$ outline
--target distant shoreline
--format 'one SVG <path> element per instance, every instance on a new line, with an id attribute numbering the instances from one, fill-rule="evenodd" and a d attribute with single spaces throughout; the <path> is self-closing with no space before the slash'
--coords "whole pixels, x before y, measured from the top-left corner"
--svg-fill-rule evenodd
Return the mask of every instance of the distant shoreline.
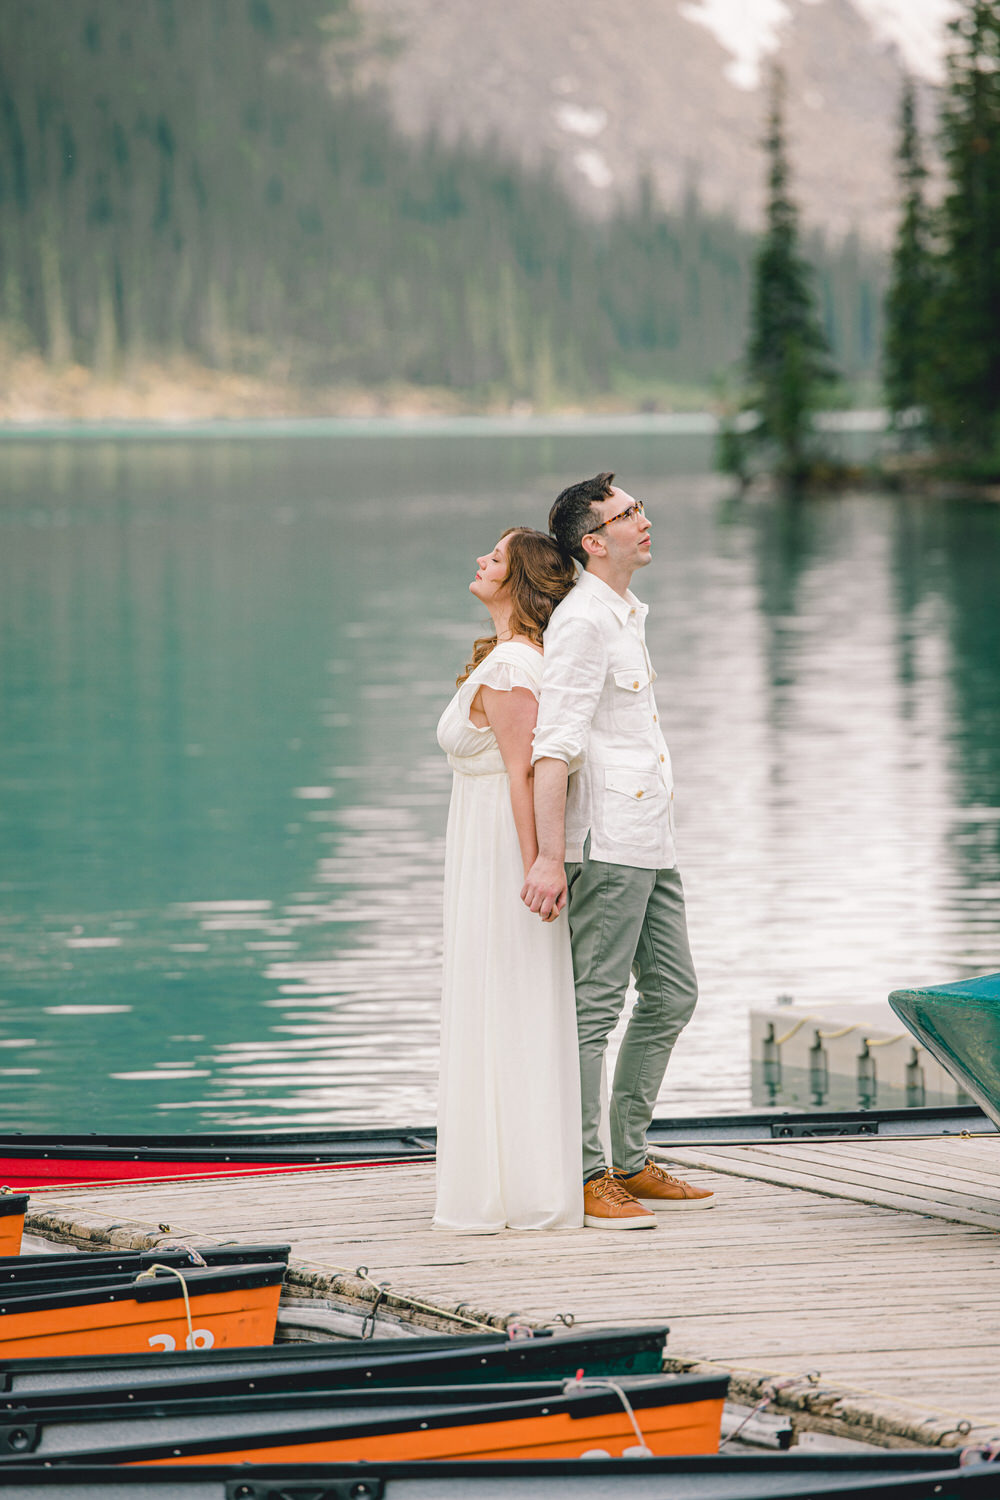
<path id="1" fill-rule="evenodd" d="M 719 423 L 710 412 L 691 413 L 641 414 L 599 413 L 527 416 L 485 416 L 481 415 L 400 417 L 233 418 L 202 421 L 108 421 L 50 420 L 37 423 L 0 423 L 0 440 L 147 438 L 151 439 L 317 437 L 384 437 L 541 436 L 600 431 L 609 433 L 692 436 L 713 436 Z"/>
<path id="2" fill-rule="evenodd" d="M 142 364 L 125 375 L 102 376 L 81 366 L 51 367 L 37 354 L 12 354 L 0 344 L 0 439 L 260 437 L 335 436 L 447 436 L 552 435 L 590 431 L 641 435 L 714 436 L 719 427 L 709 392 L 702 387 L 662 384 L 579 399 L 553 393 L 545 403 L 413 385 L 301 387 L 288 380 L 210 370 L 190 360 Z M 883 412 L 832 412 L 822 425 L 833 431 L 878 432 L 886 426 Z"/>
<path id="3" fill-rule="evenodd" d="M 719 420 L 711 411 L 695 412 L 621 414 L 603 412 L 506 416 L 500 415 L 335 417 L 295 418 L 236 418 L 196 421 L 46 420 L 34 423 L 0 423 L 0 441 L 146 439 L 157 440 L 206 438 L 247 440 L 267 438 L 320 437 L 467 437 L 556 436 L 598 432 L 627 435 L 712 437 L 718 432 Z M 843 433 L 880 433 L 887 428 L 883 411 L 861 409 L 820 414 L 816 421 L 821 430 Z"/>

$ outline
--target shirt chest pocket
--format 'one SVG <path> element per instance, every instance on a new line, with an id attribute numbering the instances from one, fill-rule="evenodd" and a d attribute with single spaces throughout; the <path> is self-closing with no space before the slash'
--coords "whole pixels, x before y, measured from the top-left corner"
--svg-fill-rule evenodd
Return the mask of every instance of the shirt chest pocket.
<path id="1" fill-rule="evenodd" d="M 648 669 L 644 666 L 624 667 L 613 671 L 614 688 L 612 694 L 612 715 L 616 727 L 626 729 L 644 728 L 650 721 L 649 697 L 650 679 Z"/>

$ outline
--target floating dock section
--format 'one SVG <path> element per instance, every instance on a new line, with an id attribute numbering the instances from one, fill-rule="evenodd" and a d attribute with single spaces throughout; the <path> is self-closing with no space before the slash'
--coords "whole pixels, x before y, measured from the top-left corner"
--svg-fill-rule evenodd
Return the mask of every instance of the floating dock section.
<path id="1" fill-rule="evenodd" d="M 824 1109 L 944 1107 L 971 1103 L 949 1072 L 922 1046 L 884 1002 L 799 1004 L 776 1001 L 773 1006 L 757 1008 L 750 1012 L 752 1095 L 755 1106 Z"/>

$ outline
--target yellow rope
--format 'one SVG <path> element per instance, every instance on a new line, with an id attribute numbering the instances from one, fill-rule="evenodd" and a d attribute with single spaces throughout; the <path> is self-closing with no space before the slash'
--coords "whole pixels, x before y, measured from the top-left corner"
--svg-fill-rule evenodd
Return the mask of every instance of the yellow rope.
<path id="1" fill-rule="evenodd" d="M 167 1272 L 177 1277 L 181 1284 L 189 1333 L 187 1349 L 194 1350 L 194 1333 L 189 1294 L 186 1279 L 182 1272 L 176 1267 L 166 1265 L 162 1263 L 155 1263 L 135 1277 L 136 1281 L 154 1279 L 157 1272 L 162 1271 Z"/>
<path id="2" fill-rule="evenodd" d="M 780 1046 L 792 1038 L 800 1028 L 810 1022 L 814 1023 L 817 1018 L 808 1016 L 800 1019 L 787 1031 L 781 1036 L 773 1039 L 776 1046 Z M 823 1040 L 831 1040 L 840 1038 L 858 1029 L 857 1023 L 831 1031 L 817 1030 L 817 1037 Z M 900 1033 L 891 1037 L 880 1039 L 865 1037 L 864 1042 L 867 1047 L 878 1047 L 888 1045 L 908 1038 L 909 1033 Z"/>
<path id="3" fill-rule="evenodd" d="M 800 1019 L 785 1033 L 780 1037 L 774 1039 L 775 1045 L 781 1046 L 795 1035 L 800 1028 L 810 1022 L 814 1022 L 816 1018 L 808 1016 Z"/>
<path id="4" fill-rule="evenodd" d="M 775 1047 L 782 1047 L 786 1041 L 791 1041 L 795 1034 L 811 1022 L 816 1022 L 817 1016 L 804 1016 L 782 1036 L 774 1038 Z M 864 1037 L 865 1047 L 889 1047 L 895 1041 L 906 1041 L 910 1032 L 898 1032 L 894 1037 L 883 1037 L 881 1041 L 873 1037 Z M 851 1031 L 859 1031 L 856 1023 L 852 1026 L 841 1026 L 840 1031 L 831 1032 L 817 1031 L 816 1035 L 824 1041 L 837 1041 L 837 1037 L 849 1037 Z"/>

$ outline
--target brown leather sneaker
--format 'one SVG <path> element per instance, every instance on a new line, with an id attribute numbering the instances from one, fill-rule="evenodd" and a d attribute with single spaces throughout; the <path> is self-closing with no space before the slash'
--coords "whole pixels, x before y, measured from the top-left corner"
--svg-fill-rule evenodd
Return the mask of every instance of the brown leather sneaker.
<path id="1" fill-rule="evenodd" d="M 657 1227 L 655 1215 L 639 1203 L 623 1185 L 622 1178 L 607 1170 L 603 1176 L 586 1183 L 584 1187 L 584 1227 L 612 1230 L 631 1230 Z"/>
<path id="2" fill-rule="evenodd" d="M 652 1159 L 647 1157 L 645 1167 L 633 1176 L 620 1179 L 627 1192 L 643 1206 L 656 1211 L 667 1210 L 711 1208 L 714 1204 L 714 1194 L 669 1174 Z"/>

